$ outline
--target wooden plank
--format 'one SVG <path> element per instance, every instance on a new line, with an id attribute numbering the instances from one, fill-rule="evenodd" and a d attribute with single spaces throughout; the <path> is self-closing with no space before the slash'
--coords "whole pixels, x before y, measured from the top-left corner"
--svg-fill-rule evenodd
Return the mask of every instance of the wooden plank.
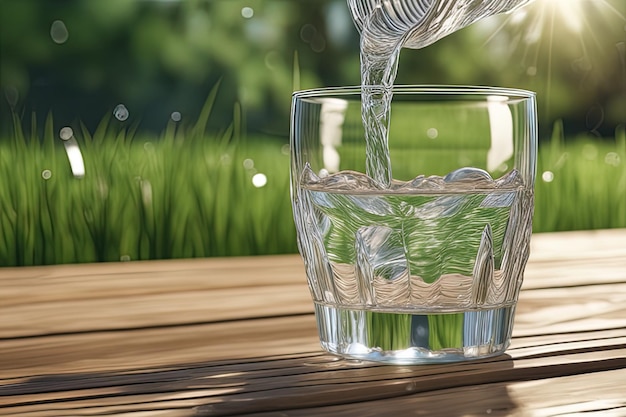
<path id="1" fill-rule="evenodd" d="M 306 312 L 302 315 L 285 315 L 283 320 L 272 321 L 254 320 L 225 320 L 215 327 L 202 323 L 192 326 L 165 326 L 133 330 L 122 330 L 78 332 L 45 337 L 6 339 L 0 344 L 0 368 L 7 372 L 15 367 L 30 366 L 33 372 L 37 369 L 48 372 L 56 372 L 85 365 L 92 366 L 115 359 L 123 362 L 130 359 L 134 363 L 144 363 L 156 352 L 159 359 L 173 363 L 181 363 L 179 356 L 189 350 L 193 351 L 196 359 L 211 357 L 217 359 L 255 356 L 274 353 L 298 353 L 298 342 L 279 346 L 282 340 L 288 341 L 294 335 L 307 338 L 306 346 L 311 350 L 317 350 L 315 320 L 309 312 L 312 304 L 306 295 L 299 301 L 291 300 L 292 293 L 284 291 L 284 301 L 287 306 L 298 301 Z M 514 332 L 515 337 L 626 328 L 626 284 L 612 284 L 563 289 L 540 289 L 523 291 L 517 310 Z M 90 328 L 94 315 L 70 316 L 61 308 L 58 312 L 49 311 L 51 321 L 71 320 L 76 328 Z M 273 296 L 263 297 L 263 292 L 258 289 L 249 295 L 251 304 L 262 303 L 259 311 L 276 313 L 282 306 L 272 304 L 277 300 Z M 104 322 L 117 314 L 120 319 L 129 314 L 126 310 L 96 311 Z M 221 307 L 228 311 L 232 308 L 229 304 L 230 299 L 219 301 L 219 295 L 213 295 Z M 246 337 L 250 339 L 250 343 L 265 349 L 262 353 L 248 348 Z M 24 316 L 14 315 L 16 332 L 19 324 L 24 322 Z M 201 310 L 210 297 L 197 299 Z M 179 313 L 190 306 L 181 303 L 176 303 Z M 161 310 L 157 317 L 161 323 L 167 323 Z M 264 347 L 261 342 L 276 341 L 273 345 Z M 139 314 L 142 310 L 135 306 L 131 313 Z M 249 310 L 251 316 L 260 315 L 258 311 Z M 50 370 L 45 367 L 56 364 L 56 369 Z M 295 350 L 285 351 L 285 346 L 290 346 Z M 206 306 L 207 311 L 217 306 Z M 11 321 L 3 326 L 9 329 Z M 155 363 L 147 361 L 146 366 Z"/>
<path id="2" fill-rule="evenodd" d="M 88 331 L 123 329 L 220 321 L 262 316 L 302 314 L 313 311 L 301 259 L 297 255 L 246 258 L 227 258 L 98 264 L 27 268 L 3 268 L 0 272 L 0 339 Z M 560 234 L 536 235 L 533 240 L 540 261 L 530 258 L 523 289 L 551 288 L 626 282 L 626 246 L 616 247 L 625 255 L 612 258 L 604 257 L 606 246 L 613 247 L 626 241 L 626 229 L 613 231 L 564 233 L 565 238 L 559 239 Z M 579 253 L 578 259 L 557 260 L 563 253 L 554 249 L 565 248 L 566 254 Z M 584 258 L 591 253 L 596 253 L 597 258 Z"/>

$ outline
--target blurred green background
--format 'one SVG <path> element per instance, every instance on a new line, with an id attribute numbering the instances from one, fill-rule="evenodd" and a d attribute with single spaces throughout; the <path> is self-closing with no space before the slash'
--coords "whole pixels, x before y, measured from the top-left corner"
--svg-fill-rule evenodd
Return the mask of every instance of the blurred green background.
<path id="1" fill-rule="evenodd" d="M 295 252 L 296 248 L 288 195 L 288 139 L 290 96 L 293 89 L 359 84 L 359 36 L 352 23 L 345 0 L 0 0 L 0 176 L 1 266 L 51 263 Z M 420 51 L 404 50 L 401 55 L 397 84 L 481 84 L 533 89 L 538 95 L 541 146 L 535 231 L 626 226 L 626 3 L 622 0 L 538 0 L 521 10 L 481 21 Z M 58 132 L 70 125 L 85 160 L 85 178 L 73 177 Z M 112 115 L 120 104 L 129 113 L 119 120 Z M 150 183 L 150 199 L 145 198 Z"/>

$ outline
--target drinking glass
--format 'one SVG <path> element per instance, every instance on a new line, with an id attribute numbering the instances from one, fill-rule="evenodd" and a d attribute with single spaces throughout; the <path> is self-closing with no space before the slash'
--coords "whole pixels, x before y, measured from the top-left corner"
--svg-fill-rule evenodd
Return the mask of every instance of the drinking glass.
<path id="1" fill-rule="evenodd" d="M 399 364 L 432 363 L 476 359 L 502 354 L 510 343 L 516 304 L 528 256 L 532 221 L 537 139 L 535 94 L 529 91 L 490 87 L 454 86 L 394 86 L 387 141 L 380 153 L 389 155 L 392 184 L 383 185 L 367 175 L 366 147 L 361 108 L 362 87 L 343 87 L 300 91 L 293 94 L 291 125 L 291 197 L 299 245 L 316 314 L 321 345 L 326 351 L 350 358 Z"/>

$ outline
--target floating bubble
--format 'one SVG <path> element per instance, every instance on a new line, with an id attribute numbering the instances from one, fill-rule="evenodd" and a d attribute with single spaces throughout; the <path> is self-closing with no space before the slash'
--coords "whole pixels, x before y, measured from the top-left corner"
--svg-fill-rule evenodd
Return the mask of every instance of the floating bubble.
<path id="1" fill-rule="evenodd" d="M 129 111 L 123 104 L 119 104 L 114 108 L 113 113 L 115 118 L 120 121 L 124 121 L 128 119 L 129 115 Z"/>
<path id="2" fill-rule="evenodd" d="M 249 19 L 253 17 L 254 15 L 254 10 L 250 7 L 243 7 L 241 10 L 241 14 L 243 18 Z"/>
<path id="3" fill-rule="evenodd" d="M 552 182 L 554 178 L 554 176 L 553 172 L 549 171 L 544 171 L 542 175 L 542 178 L 544 182 Z"/>
<path id="4" fill-rule="evenodd" d="M 252 183 L 255 187 L 260 188 L 266 185 L 267 183 L 267 176 L 261 173 L 256 173 L 252 178 Z"/>
<path id="5" fill-rule="evenodd" d="M 51 178 L 52 174 L 52 172 L 48 169 L 46 169 L 42 171 L 41 175 L 44 180 L 47 180 Z"/>
<path id="6" fill-rule="evenodd" d="M 69 33 L 66 26 L 64 22 L 60 20 L 56 20 L 52 23 L 50 31 L 50 35 L 53 41 L 58 44 L 62 44 L 66 42 L 69 37 Z"/>
<path id="7" fill-rule="evenodd" d="M 175 111 L 171 113 L 171 119 L 175 122 L 179 122 L 182 118 L 181 112 Z"/>
<path id="8" fill-rule="evenodd" d="M 71 127 L 63 127 L 60 131 L 59 135 L 62 140 L 66 141 L 72 138 L 73 136 L 73 131 Z"/>

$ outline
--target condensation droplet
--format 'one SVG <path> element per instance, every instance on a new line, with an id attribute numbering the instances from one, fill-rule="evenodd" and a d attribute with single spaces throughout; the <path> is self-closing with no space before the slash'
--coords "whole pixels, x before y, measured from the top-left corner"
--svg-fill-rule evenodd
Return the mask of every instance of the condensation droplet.
<path id="1" fill-rule="evenodd" d="M 119 120 L 119 121 L 123 121 L 127 120 L 129 116 L 129 112 L 127 108 L 122 104 L 118 104 L 114 109 L 113 113 L 115 118 Z"/>
<path id="2" fill-rule="evenodd" d="M 44 180 L 47 180 L 51 178 L 52 174 L 52 172 L 48 169 L 46 169 L 42 171 L 41 175 Z"/>
<path id="3" fill-rule="evenodd" d="M 63 127 L 60 131 L 59 135 L 62 140 L 66 141 L 72 138 L 73 136 L 73 131 L 71 127 Z"/>
<path id="4" fill-rule="evenodd" d="M 171 113 L 171 118 L 174 122 L 178 122 L 181 121 L 182 117 L 181 113 L 177 111 L 175 111 Z"/>
<path id="5" fill-rule="evenodd" d="M 60 20 L 56 20 L 52 23 L 50 31 L 50 35 L 53 41 L 58 44 L 62 44 L 66 42 L 69 37 L 69 33 L 66 26 L 64 22 Z"/>
<path id="6" fill-rule="evenodd" d="M 542 178 L 544 182 L 552 182 L 554 178 L 554 176 L 553 172 L 549 171 L 545 171 L 542 175 Z"/>
<path id="7" fill-rule="evenodd" d="M 252 183 L 255 187 L 260 188 L 266 185 L 267 183 L 267 176 L 261 173 L 256 173 L 252 178 Z"/>

